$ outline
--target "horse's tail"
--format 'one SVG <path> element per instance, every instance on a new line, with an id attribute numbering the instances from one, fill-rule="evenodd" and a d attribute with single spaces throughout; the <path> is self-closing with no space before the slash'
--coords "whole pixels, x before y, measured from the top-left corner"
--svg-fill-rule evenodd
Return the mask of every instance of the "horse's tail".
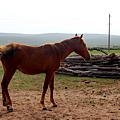
<path id="1" fill-rule="evenodd" d="M 18 46 L 15 44 L 8 44 L 8 45 L 0 47 L 0 60 L 8 56 L 10 56 L 14 55 L 14 53 L 18 50 Z"/>

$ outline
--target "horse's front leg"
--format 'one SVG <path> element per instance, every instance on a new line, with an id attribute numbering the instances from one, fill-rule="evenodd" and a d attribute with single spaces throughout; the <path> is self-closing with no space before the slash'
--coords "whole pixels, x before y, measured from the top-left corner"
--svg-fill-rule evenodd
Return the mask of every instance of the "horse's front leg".
<path id="1" fill-rule="evenodd" d="M 48 88 L 48 84 L 49 85 L 51 80 L 54 75 L 54 73 L 48 72 L 47 74 L 46 72 L 45 82 L 44 83 L 43 90 L 40 103 L 42 105 L 43 109 L 43 110 L 47 110 L 47 108 L 45 106 L 44 101 L 46 92 Z"/>
<path id="2" fill-rule="evenodd" d="M 53 94 L 54 86 L 54 76 L 53 76 L 50 83 L 50 100 L 53 105 L 53 107 L 57 107 L 57 105 L 54 100 Z"/>
<path id="3" fill-rule="evenodd" d="M 48 88 L 48 85 L 46 81 L 44 83 L 43 90 L 40 103 L 42 106 L 43 110 L 47 110 L 47 108 L 45 106 L 44 101 L 46 92 Z"/>

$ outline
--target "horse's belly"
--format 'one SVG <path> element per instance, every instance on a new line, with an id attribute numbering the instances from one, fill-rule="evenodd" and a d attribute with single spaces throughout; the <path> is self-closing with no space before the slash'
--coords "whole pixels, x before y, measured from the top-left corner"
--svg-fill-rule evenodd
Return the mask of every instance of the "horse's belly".
<path id="1" fill-rule="evenodd" d="M 25 74 L 33 75 L 38 74 L 45 72 L 45 70 L 41 68 L 35 67 L 20 67 L 19 65 L 18 70 Z"/>

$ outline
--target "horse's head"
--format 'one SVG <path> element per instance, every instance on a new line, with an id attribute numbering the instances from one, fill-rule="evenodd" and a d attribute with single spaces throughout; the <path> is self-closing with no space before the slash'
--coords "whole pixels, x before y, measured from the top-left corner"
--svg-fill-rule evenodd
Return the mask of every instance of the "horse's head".
<path id="1" fill-rule="evenodd" d="M 76 53 L 83 57 L 86 61 L 90 60 L 90 55 L 86 46 L 86 44 L 83 38 L 83 33 L 81 36 L 77 36 L 77 33 L 73 39 L 77 42 L 75 42 L 75 53 Z"/>

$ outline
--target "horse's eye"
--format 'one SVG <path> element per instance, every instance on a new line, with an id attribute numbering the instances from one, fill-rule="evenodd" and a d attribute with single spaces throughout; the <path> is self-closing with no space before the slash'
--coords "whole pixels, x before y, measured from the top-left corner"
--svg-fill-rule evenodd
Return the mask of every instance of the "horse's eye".
<path id="1" fill-rule="evenodd" d="M 86 46 L 85 42 L 83 45 Z"/>

